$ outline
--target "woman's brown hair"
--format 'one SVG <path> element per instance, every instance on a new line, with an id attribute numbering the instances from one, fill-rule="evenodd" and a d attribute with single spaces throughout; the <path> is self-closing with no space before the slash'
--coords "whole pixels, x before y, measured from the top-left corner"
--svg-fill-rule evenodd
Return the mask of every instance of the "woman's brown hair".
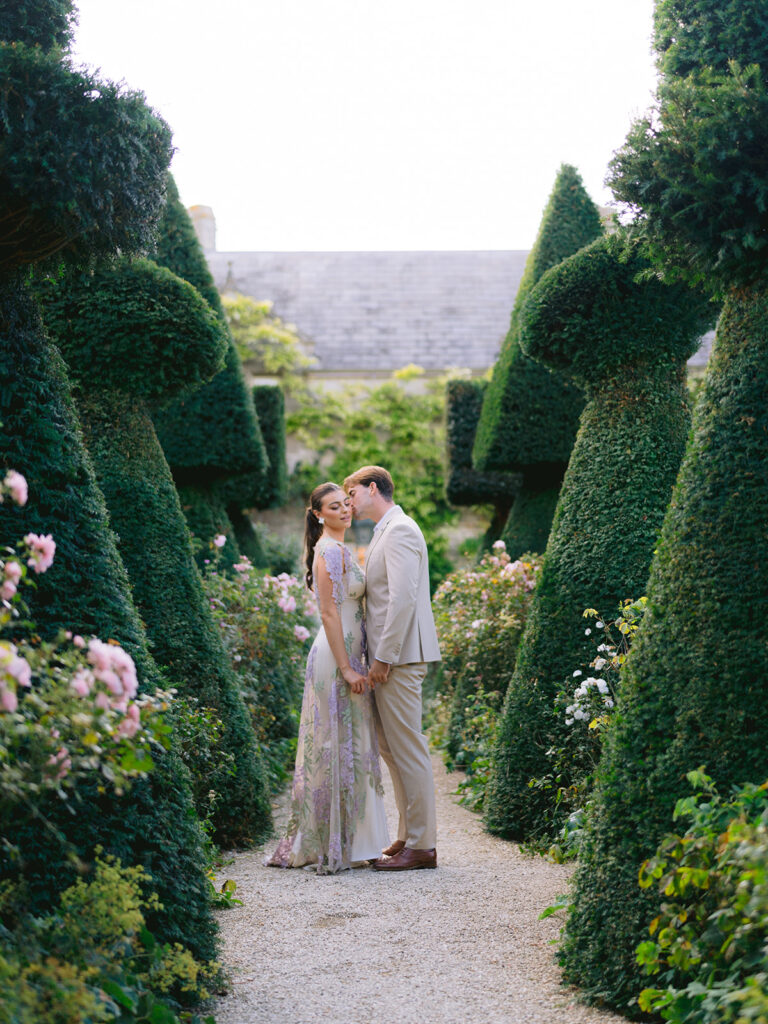
<path id="1" fill-rule="evenodd" d="M 313 584 L 313 563 L 315 547 L 323 532 L 323 525 L 319 521 L 318 516 L 320 512 L 323 498 L 332 491 L 344 489 L 332 482 L 327 482 L 317 486 L 312 492 L 309 499 L 309 505 L 306 510 L 305 523 L 305 533 L 306 563 L 307 569 L 305 578 L 308 587 L 311 591 Z"/>

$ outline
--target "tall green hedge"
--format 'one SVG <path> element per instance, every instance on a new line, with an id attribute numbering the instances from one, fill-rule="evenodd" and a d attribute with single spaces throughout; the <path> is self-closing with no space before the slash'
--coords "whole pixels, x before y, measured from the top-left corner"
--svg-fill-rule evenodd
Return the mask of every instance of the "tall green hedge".
<path id="1" fill-rule="evenodd" d="M 87 443 L 116 530 L 137 603 L 153 643 L 154 654 L 179 689 L 218 709 L 223 723 L 222 747 L 235 757 L 236 772 L 216 780 L 221 797 L 212 818 L 221 844 L 239 843 L 263 836 L 271 826 L 263 771 L 245 706 L 202 590 L 178 496 L 151 421 L 148 398 L 167 397 L 217 371 L 227 343 L 216 316 L 191 285 L 149 261 L 119 260 L 94 272 L 72 273 L 48 283 L 44 293 L 46 322 L 78 382 L 78 404 Z"/>
<path id="2" fill-rule="evenodd" d="M 594 243 L 543 275 L 520 314 L 521 343 L 527 354 L 576 379 L 589 398 L 562 486 L 541 573 L 505 702 L 486 810 L 488 828 L 504 836 L 523 837 L 553 829 L 556 789 L 529 788 L 530 779 L 545 776 L 552 766 L 547 750 L 569 746 L 569 728 L 554 704 L 555 695 L 594 657 L 594 644 L 585 634 L 583 612 L 588 606 L 610 614 L 623 598 L 638 598 L 644 591 L 653 549 L 680 462 L 690 422 L 683 366 L 712 317 L 710 303 L 684 286 L 666 286 L 654 278 L 635 280 L 649 266 L 636 250 L 623 251 L 624 239 L 614 236 Z M 573 764 L 574 777 L 585 766 Z"/>
<path id="3" fill-rule="evenodd" d="M 661 75 L 654 108 L 634 124 L 625 143 L 613 159 L 608 180 L 617 198 L 637 211 L 637 223 L 653 254 L 661 260 L 667 274 L 695 281 L 702 280 L 725 291 L 736 286 L 763 287 L 768 271 L 768 235 L 765 212 L 768 205 L 768 175 L 764 166 L 768 139 L 768 17 L 762 0 L 657 0 L 655 18 L 655 42 Z"/>
<path id="4" fill-rule="evenodd" d="M 0 270 L 37 262 L 56 253 L 74 259 L 121 250 L 130 252 L 149 244 L 163 201 L 163 175 L 172 154 L 169 127 L 147 107 L 142 93 L 128 92 L 85 71 L 75 70 L 60 52 L 5 39 L 0 42 L 0 145 L 3 154 L 0 172 L 0 220 L 4 226 L 0 242 Z M 6 23 L 8 31 L 20 26 Z"/>
<path id="5" fill-rule="evenodd" d="M 584 851 L 562 956 L 567 975 L 596 997 L 624 1007 L 644 984 L 633 955 L 658 907 L 658 896 L 637 887 L 637 871 L 668 829 L 675 801 L 686 793 L 685 772 L 704 764 L 722 793 L 732 784 L 768 778 L 768 727 L 763 713 L 768 665 L 765 626 L 768 598 L 763 567 L 768 556 L 765 510 L 768 505 L 768 347 L 768 295 L 749 293 L 726 299 L 704 388 L 696 407 L 692 434 L 662 531 L 648 586 L 648 610 L 623 675 L 619 714 L 602 759 L 588 846 Z"/>
<path id="6" fill-rule="evenodd" d="M 194 487 L 198 493 L 195 501 L 187 504 L 198 509 L 206 491 L 217 491 L 210 498 L 215 507 L 222 503 L 240 510 L 262 504 L 269 477 L 269 464 L 252 395 L 246 384 L 241 364 L 228 328 L 220 298 L 188 214 L 181 202 L 174 181 L 169 178 L 167 203 L 157 236 L 157 260 L 197 288 L 215 312 L 227 335 L 228 343 L 225 366 L 209 383 L 191 395 L 181 397 L 153 413 L 160 441 L 177 483 L 180 487 Z M 207 517 L 198 517 L 198 527 Z M 208 518 L 215 518 L 215 508 Z M 212 538 L 201 537 L 205 543 Z"/>
<path id="7" fill-rule="evenodd" d="M 544 272 L 598 237 L 603 232 L 599 212 L 590 199 L 575 168 L 564 164 L 560 168 L 542 220 L 537 238 L 526 264 L 511 316 L 511 324 L 485 395 L 474 444 L 473 463 L 479 471 L 522 471 L 524 481 L 501 536 L 513 558 L 529 550 L 543 550 L 562 477 L 571 452 L 584 399 L 577 385 L 527 357 L 521 348 L 519 314 L 526 297 Z"/>
<path id="8" fill-rule="evenodd" d="M 181 508 L 192 537 L 196 563 L 202 572 L 209 563 L 215 550 L 218 564 L 226 571 L 230 572 L 239 560 L 241 554 L 235 530 L 226 508 L 214 489 L 176 485 Z M 226 539 L 223 547 L 218 549 L 212 540 L 223 535 Z M 210 538 L 207 542 L 203 538 Z"/>
<path id="9" fill-rule="evenodd" d="M 487 385 L 485 380 L 453 379 L 446 384 L 446 427 L 447 465 L 446 496 L 453 505 L 493 504 L 499 506 L 504 513 L 504 519 L 523 479 L 520 474 L 478 471 L 472 467 L 472 453 L 477 426 Z"/>
<path id="10" fill-rule="evenodd" d="M 636 124 L 612 165 L 612 187 L 619 198 L 637 207 L 637 227 L 669 276 L 706 280 L 726 295 L 705 383 L 694 411 L 693 428 L 653 563 L 648 586 L 648 609 L 625 670 L 618 716 L 602 758 L 587 844 L 578 873 L 562 954 L 565 973 L 593 997 L 620 1007 L 629 1006 L 643 984 L 633 953 L 658 909 L 658 896 L 637 890 L 637 870 L 665 832 L 677 798 L 688 794 L 684 773 L 703 764 L 722 793 L 733 783 L 762 783 L 768 775 L 768 738 L 763 710 L 768 666 L 765 626 L 768 601 L 764 567 L 768 551 L 765 511 L 768 499 L 768 241 L 765 212 L 768 196 L 768 21 L 764 4 L 755 0 L 662 0 L 656 6 L 656 44 L 661 75 L 654 110 Z"/>
<path id="11" fill-rule="evenodd" d="M 13 545 L 26 531 L 52 533 L 58 546 L 54 565 L 28 596 L 40 633 L 52 634 L 62 626 L 119 640 L 136 660 L 142 687 L 155 688 L 157 675 L 135 607 L 80 432 L 63 363 L 48 341 L 24 282 L 29 265 L 56 254 L 75 260 L 121 249 L 129 253 L 149 239 L 163 199 L 163 178 L 170 156 L 170 131 L 138 95 L 73 69 L 59 50 L 47 48 L 67 43 L 72 8 L 70 3 L 20 0 L 0 11 L 0 151 L 0 218 L 3 224 L 0 259 L 0 466 L 21 470 L 30 484 L 30 503 L 22 510 L 0 505 L 0 542 Z M 44 801 L 39 808 L 76 848 L 84 861 L 93 861 L 95 844 L 147 868 L 164 904 L 150 923 L 160 940 L 183 942 L 202 958 L 211 959 L 215 951 L 215 928 L 210 914 L 200 831 L 193 814 L 186 776 L 174 753 L 157 753 L 155 771 L 123 797 L 97 794 L 95 787 L 79 787 L 75 815 L 61 800 Z M 10 825 L 23 860 L 9 860 L 7 851 L 0 852 L 0 873 L 7 878 L 24 877 L 32 909 L 48 907 L 73 879 L 75 869 L 32 813 Z"/>
<path id="12" fill-rule="evenodd" d="M 260 497 L 259 508 L 278 508 L 285 504 L 287 497 L 287 481 L 285 403 L 282 389 L 276 385 L 257 385 L 252 388 L 252 395 L 259 422 L 269 464 L 269 468 Z"/>
<path id="13" fill-rule="evenodd" d="M 76 19 L 71 0 L 18 0 L 18 2 L 6 4 L 0 11 L 0 40 L 20 42 L 32 46 L 37 45 L 47 49 L 53 46 L 66 47 L 71 39 L 73 25 Z"/>

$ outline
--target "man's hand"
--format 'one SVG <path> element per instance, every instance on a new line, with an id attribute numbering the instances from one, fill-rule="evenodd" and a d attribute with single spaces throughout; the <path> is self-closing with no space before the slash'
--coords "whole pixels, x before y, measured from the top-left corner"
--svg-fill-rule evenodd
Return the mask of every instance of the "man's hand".
<path id="1" fill-rule="evenodd" d="M 376 659 L 373 662 L 369 670 L 368 677 L 368 682 L 371 689 L 375 689 L 376 685 L 386 683 L 391 666 Z"/>

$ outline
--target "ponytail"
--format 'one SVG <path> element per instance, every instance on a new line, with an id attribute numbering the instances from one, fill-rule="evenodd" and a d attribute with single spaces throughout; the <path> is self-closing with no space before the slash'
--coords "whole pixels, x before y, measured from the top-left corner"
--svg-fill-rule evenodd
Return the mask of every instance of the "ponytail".
<path id="1" fill-rule="evenodd" d="M 306 565 L 307 569 L 305 577 L 308 590 L 313 588 L 313 564 L 315 547 L 323 532 L 323 525 L 319 521 L 318 516 L 320 512 L 323 498 L 329 493 L 336 490 L 343 490 L 336 483 L 326 482 L 315 488 L 311 494 L 305 517 L 305 532 L 304 537 L 306 553 Z"/>

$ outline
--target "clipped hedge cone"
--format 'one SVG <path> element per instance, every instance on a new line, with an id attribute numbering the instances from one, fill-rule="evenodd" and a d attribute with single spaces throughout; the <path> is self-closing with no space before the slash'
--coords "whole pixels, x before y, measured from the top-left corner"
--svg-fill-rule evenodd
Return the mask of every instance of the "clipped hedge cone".
<path id="1" fill-rule="evenodd" d="M 655 278 L 638 282 L 635 277 L 649 266 L 635 251 L 624 252 L 622 237 L 614 236 L 596 242 L 545 274 L 521 310 L 521 342 L 526 352 L 562 373 L 569 373 L 584 389 L 588 398 L 563 484 L 538 583 L 505 702 L 486 805 L 486 824 L 492 832 L 515 838 L 550 832 L 557 827 L 557 788 L 529 787 L 529 780 L 545 776 L 553 766 L 547 750 L 572 747 L 572 730 L 553 701 L 559 691 L 573 686 L 573 671 L 585 668 L 594 657 L 595 642 L 585 634 L 584 610 L 590 607 L 610 616 L 623 599 L 640 597 L 644 591 L 653 550 L 680 463 L 690 422 L 684 365 L 713 316 L 711 303 L 683 286 L 666 286 Z M 570 776 L 566 770 L 557 783 L 566 787 L 587 768 L 573 759 Z"/>
<path id="2" fill-rule="evenodd" d="M 157 242 L 157 262 L 194 286 L 206 300 L 216 315 L 226 338 L 227 346 L 224 366 L 209 382 L 193 393 L 182 395 L 152 412 L 157 432 L 178 488 L 186 489 L 184 504 L 190 515 L 190 528 L 204 542 L 210 544 L 214 532 L 225 532 L 220 525 L 221 509 L 231 508 L 235 514 L 247 508 L 268 506 L 272 487 L 270 467 L 252 394 L 246 384 L 241 362 L 228 326 L 221 301 L 189 215 L 180 200 L 175 183 L 169 176 L 168 201 L 159 228 Z M 234 554 L 234 534 L 230 534 L 233 544 L 228 554 Z M 207 500 L 211 508 L 203 509 Z"/>
<path id="3" fill-rule="evenodd" d="M 575 437 L 585 399 L 576 384 L 528 357 L 520 346 L 520 312 L 528 294 L 546 271 L 600 236 L 603 230 L 598 209 L 588 195 L 575 168 L 564 163 L 559 170 L 517 292 L 509 330 L 485 394 L 474 441 L 473 464 L 478 471 L 523 472 L 523 481 L 500 536 L 513 560 L 528 551 L 544 551 L 559 490 Z"/>
<path id="4" fill-rule="evenodd" d="M 138 608 L 147 627 L 155 658 L 168 672 L 173 685 L 219 711 L 223 727 L 222 748 L 234 756 L 235 772 L 229 775 L 223 768 L 211 785 L 220 794 L 212 818 L 219 844 L 237 845 L 264 837 L 272 827 L 264 772 L 246 708 L 204 594 L 175 485 L 154 430 L 149 404 L 205 379 L 220 366 L 226 343 L 216 317 L 194 287 L 152 262 L 122 260 L 91 273 L 73 274 L 48 284 L 44 292 L 46 321 L 79 383 L 78 402 L 85 438 L 116 530 Z"/>
<path id="5" fill-rule="evenodd" d="M 635 961 L 635 946 L 648 937 L 648 927 L 658 908 L 658 894 L 637 887 L 638 868 L 673 826 L 672 815 L 677 799 L 690 793 L 684 773 L 703 765 L 721 792 L 743 782 L 762 783 L 768 776 L 768 721 L 764 713 L 768 675 L 768 648 L 765 623 L 768 618 L 768 530 L 765 523 L 768 494 L 768 293 L 758 289 L 730 292 L 725 302 L 704 386 L 694 413 L 692 434 L 664 523 L 649 579 L 647 611 L 624 671 L 617 718 L 603 753 L 586 847 L 582 851 L 561 957 L 567 977 L 592 995 L 619 1007 L 627 1007 L 648 982 Z"/>
<path id="6" fill-rule="evenodd" d="M 0 539 L 11 545 L 28 532 L 53 534 L 57 547 L 53 566 L 24 595 L 37 630 L 46 637 L 55 636 L 61 629 L 118 641 L 134 658 L 142 692 L 154 691 L 161 678 L 148 649 L 144 628 L 134 605 L 128 578 L 109 524 L 106 507 L 85 447 L 62 358 L 46 339 L 37 307 L 19 277 L 0 282 L 3 329 L 0 335 L 0 465 L 21 471 L 29 483 L 30 499 L 23 510 L 7 502 L 0 504 Z M 147 919 L 158 940 L 185 943 L 200 959 L 211 960 L 216 952 L 216 928 L 210 912 L 202 834 L 194 815 L 185 769 L 174 752 L 153 751 L 154 769 L 147 779 L 136 780 L 122 798 L 111 792 L 99 795 L 97 784 L 79 784 L 75 814 L 56 796 L 43 800 L 39 809 L 86 863 L 93 861 L 97 844 L 129 864 L 141 863 L 148 871 L 164 905 Z M 42 913 L 57 901 L 58 892 L 75 881 L 76 872 L 59 840 L 20 808 L 16 821 L 8 824 L 20 853 L 20 861 L 0 852 L 0 877 L 26 881 L 30 910 Z"/>

